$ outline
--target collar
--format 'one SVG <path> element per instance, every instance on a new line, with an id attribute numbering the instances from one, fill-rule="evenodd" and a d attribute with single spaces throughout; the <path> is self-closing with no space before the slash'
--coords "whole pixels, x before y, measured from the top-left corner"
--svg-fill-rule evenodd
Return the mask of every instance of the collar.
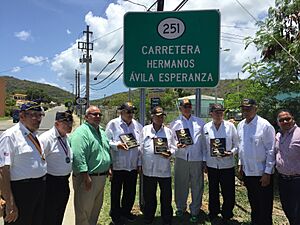
<path id="1" fill-rule="evenodd" d="M 184 116 L 181 114 L 180 117 L 181 120 L 191 121 L 192 119 L 192 114 L 188 120 L 185 116 Z"/>
<path id="2" fill-rule="evenodd" d="M 129 125 L 123 120 L 121 116 L 119 116 L 119 119 L 120 125 L 123 124 L 127 126 L 127 127 L 131 126 L 132 123 L 133 125 L 133 119 Z"/>
<path id="3" fill-rule="evenodd" d="M 258 115 L 256 114 L 254 118 L 248 123 L 246 122 L 246 118 L 245 120 L 245 124 L 250 125 L 250 124 L 253 125 L 257 125 Z"/>
<path id="4" fill-rule="evenodd" d="M 153 133 L 157 133 L 164 128 L 164 124 L 162 124 L 162 125 L 158 131 L 155 130 L 152 122 L 151 127 L 151 129 Z"/>
<path id="5" fill-rule="evenodd" d="M 280 130 L 281 135 L 289 134 L 293 132 L 294 132 L 294 130 L 298 127 L 297 124 L 293 124 L 295 125 L 291 128 L 285 133 L 282 132 L 282 130 Z"/>
<path id="6" fill-rule="evenodd" d="M 32 132 L 28 130 L 25 126 L 25 125 L 20 122 L 19 121 L 19 126 L 21 131 L 24 136 L 26 136 L 30 134 L 31 132 L 35 137 L 37 134 L 37 132 Z"/>

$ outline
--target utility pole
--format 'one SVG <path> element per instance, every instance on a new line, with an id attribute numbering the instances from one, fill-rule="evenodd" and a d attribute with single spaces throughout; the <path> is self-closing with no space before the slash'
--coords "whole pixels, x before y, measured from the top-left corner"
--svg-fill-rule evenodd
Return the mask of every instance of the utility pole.
<path id="1" fill-rule="evenodd" d="M 89 25 L 87 25 L 86 31 L 83 31 L 83 34 L 86 34 L 86 42 L 78 42 L 78 49 L 85 50 L 86 50 L 86 54 L 83 54 L 83 57 L 78 60 L 82 63 L 86 63 L 86 93 L 87 107 L 89 106 L 89 95 L 90 85 L 89 78 L 90 80 L 89 71 L 89 64 L 92 63 L 92 58 L 89 52 L 93 50 L 93 43 L 90 43 L 90 34 L 91 36 L 93 32 L 89 31 Z"/>
<path id="2" fill-rule="evenodd" d="M 77 89 L 78 85 L 77 83 L 78 81 L 77 75 L 78 76 L 77 72 L 78 72 L 76 68 L 75 71 L 75 102 L 78 94 L 78 87 Z"/>

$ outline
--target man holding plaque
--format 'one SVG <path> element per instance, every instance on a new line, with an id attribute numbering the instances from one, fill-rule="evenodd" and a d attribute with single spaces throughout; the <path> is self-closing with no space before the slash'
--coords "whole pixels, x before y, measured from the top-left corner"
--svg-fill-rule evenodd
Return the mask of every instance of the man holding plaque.
<path id="1" fill-rule="evenodd" d="M 69 177 L 72 170 L 72 152 L 68 142 L 67 134 L 72 131 L 73 120 L 72 111 L 64 111 L 62 112 L 57 112 L 56 114 L 54 127 L 39 136 L 41 144 L 44 148 L 47 165 L 46 194 L 45 213 L 44 218 L 43 225 L 61 225 L 63 220 L 65 210 L 69 197 L 70 192 L 69 185 Z"/>
<path id="2" fill-rule="evenodd" d="M 120 112 L 120 116 L 110 121 L 106 127 L 106 133 L 109 140 L 110 147 L 113 165 L 113 174 L 111 182 L 111 206 L 110 215 L 114 225 L 125 224 L 122 220 L 121 216 L 127 219 L 127 221 L 132 222 L 135 220 L 135 216 L 131 212 L 135 200 L 137 177 L 137 170 L 141 165 L 141 161 L 138 147 L 139 147 L 138 141 L 142 130 L 142 125 L 133 119 L 134 111 L 137 108 L 130 102 L 124 102 L 118 109 Z M 122 200 L 120 201 L 122 189 L 123 191 Z"/>
<path id="3" fill-rule="evenodd" d="M 233 217 L 233 210 L 235 202 L 235 178 L 234 159 L 233 155 L 237 153 L 238 148 L 238 137 L 236 129 L 233 123 L 224 120 L 224 109 L 223 105 L 217 103 L 210 106 L 210 114 L 212 118 L 212 121 L 204 125 L 204 133 L 206 141 L 206 167 L 204 171 L 208 173 L 209 189 L 209 217 L 211 221 L 216 220 L 219 213 L 221 213 L 224 224 Z M 221 192 L 223 199 L 223 204 L 220 210 L 219 186 L 221 186 Z"/>
<path id="4" fill-rule="evenodd" d="M 164 225 L 170 225 L 172 222 L 172 218 L 173 212 L 171 204 L 172 198 L 170 157 L 175 151 L 176 146 L 172 131 L 163 124 L 166 115 L 160 106 L 155 106 L 151 112 L 152 124 L 147 125 L 143 128 L 140 140 L 142 156 L 143 184 L 143 194 L 145 202 L 144 207 L 144 220 L 145 224 L 150 224 L 153 222 L 157 205 L 157 200 L 156 196 L 157 184 L 159 184 L 160 190 L 161 217 Z"/>
<path id="5" fill-rule="evenodd" d="M 257 225 L 272 225 L 273 196 L 273 179 L 272 175 L 274 171 L 275 159 L 274 147 L 275 135 L 275 131 L 272 125 L 266 120 L 256 114 L 257 110 L 257 105 L 255 99 L 244 99 L 240 106 L 245 119 L 240 122 L 237 128 L 239 139 L 239 171 L 244 180 L 244 183 L 247 189 L 249 202 L 251 207 L 251 223 Z"/>
<path id="6" fill-rule="evenodd" d="M 200 210 L 202 203 L 202 198 L 204 186 L 203 171 L 203 161 L 205 161 L 204 148 L 204 141 L 203 128 L 205 123 L 201 119 L 191 115 L 192 109 L 192 105 L 190 99 L 184 98 L 180 103 L 180 107 L 181 115 L 173 121 L 170 125 L 171 130 L 173 131 L 173 135 L 177 141 L 177 149 L 175 155 L 175 201 L 177 209 L 176 214 L 178 217 L 182 217 L 186 211 L 187 207 L 187 199 L 189 192 L 189 187 L 191 187 L 192 201 L 189 207 L 191 215 L 190 221 L 194 223 L 198 222 Z"/>

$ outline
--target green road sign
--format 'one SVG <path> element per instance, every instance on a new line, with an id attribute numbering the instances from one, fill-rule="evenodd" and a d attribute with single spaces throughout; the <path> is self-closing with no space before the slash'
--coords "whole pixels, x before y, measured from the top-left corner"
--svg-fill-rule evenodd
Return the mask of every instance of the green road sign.
<path id="1" fill-rule="evenodd" d="M 218 84 L 219 78 L 220 29 L 220 14 L 218 10 L 204 10 L 202 11 L 160 12 L 130 12 L 125 14 L 124 19 L 124 83 L 129 87 L 214 87 Z"/>

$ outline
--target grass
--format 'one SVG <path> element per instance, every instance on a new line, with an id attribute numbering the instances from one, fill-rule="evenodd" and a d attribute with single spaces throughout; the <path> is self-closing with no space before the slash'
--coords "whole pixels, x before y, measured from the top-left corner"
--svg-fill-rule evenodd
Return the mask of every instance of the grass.
<path id="1" fill-rule="evenodd" d="M 250 225 L 250 206 L 248 202 L 247 193 L 246 188 L 236 178 L 236 204 L 234 210 L 234 216 L 230 224 L 233 225 Z M 109 215 L 110 205 L 110 183 L 107 179 L 105 190 L 104 202 L 99 219 L 98 224 L 105 225 L 111 225 L 111 219 Z M 278 194 L 278 190 L 275 188 L 274 198 L 273 215 L 273 225 L 288 225 L 288 222 L 281 207 Z M 200 219 L 198 223 L 193 223 L 196 225 L 207 225 L 211 224 L 208 218 L 208 188 L 207 175 L 205 175 L 205 185 L 204 190 L 203 201 L 201 211 Z M 139 209 L 139 186 L 137 186 L 137 192 L 136 197 L 135 204 L 133 208 L 132 213 L 138 216 L 136 221 L 132 223 L 126 223 L 133 225 L 143 225 L 143 217 L 142 213 Z M 172 203 L 174 214 L 173 221 L 172 225 L 186 225 L 191 224 L 189 221 L 189 215 L 187 214 L 180 219 L 175 216 L 175 212 L 176 208 L 174 200 L 174 179 L 172 180 L 173 192 L 173 199 Z M 157 200 L 158 198 L 158 204 L 155 219 L 152 225 L 161 225 L 162 221 L 160 216 L 159 191 L 158 187 Z M 191 200 L 189 196 L 188 204 Z"/>
<path id="2" fill-rule="evenodd" d="M 3 116 L 5 117 L 0 117 L 0 121 L 8 120 L 12 118 L 10 117 Z"/>

